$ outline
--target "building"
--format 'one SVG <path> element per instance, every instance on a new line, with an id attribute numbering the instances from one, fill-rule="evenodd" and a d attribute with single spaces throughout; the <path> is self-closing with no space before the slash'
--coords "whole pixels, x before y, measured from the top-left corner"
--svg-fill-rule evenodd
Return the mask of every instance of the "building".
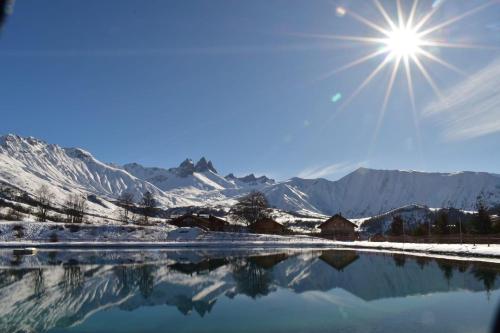
<path id="1" fill-rule="evenodd" d="M 255 222 L 248 227 L 249 231 L 254 233 L 265 234 L 284 234 L 288 232 L 287 228 L 286 227 L 270 218 L 261 218 L 261 219 Z"/>
<path id="2" fill-rule="evenodd" d="M 336 214 L 317 227 L 321 230 L 321 236 L 326 238 L 338 240 L 355 240 L 356 236 L 355 231 L 356 225 L 352 222 L 338 214 Z"/>
<path id="3" fill-rule="evenodd" d="M 196 215 L 189 214 L 185 214 L 170 221 L 169 223 L 178 227 L 196 227 L 200 228 L 204 230 L 213 231 L 224 231 L 224 230 L 228 223 L 221 219 L 211 215 L 207 216 L 209 217 L 204 217 Z"/>

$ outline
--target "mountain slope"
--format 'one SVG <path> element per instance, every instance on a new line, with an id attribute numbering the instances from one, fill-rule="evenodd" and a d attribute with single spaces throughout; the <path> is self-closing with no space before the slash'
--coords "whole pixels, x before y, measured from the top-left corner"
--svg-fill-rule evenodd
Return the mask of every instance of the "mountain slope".
<path id="1" fill-rule="evenodd" d="M 114 168 L 95 159 L 90 153 L 78 148 L 62 148 L 57 145 L 49 144 L 34 138 L 24 138 L 13 135 L 8 135 L 0 138 L 0 180 L 33 194 L 43 184 L 48 185 L 55 196 L 56 201 L 62 202 L 67 194 L 73 192 L 98 195 L 110 199 L 116 198 L 125 191 L 132 193 L 137 199 L 146 191 L 152 192 L 163 205 L 169 206 L 190 204 L 190 202 L 163 192 L 155 186 L 143 180 L 136 178 L 124 170 Z"/>
<path id="2" fill-rule="evenodd" d="M 193 206 L 215 206 L 230 207 L 238 197 L 255 190 L 264 192 L 271 205 L 280 209 L 307 214 L 320 214 L 331 215 L 340 212 L 346 217 L 355 218 L 373 216 L 408 205 L 417 204 L 435 208 L 452 207 L 467 210 L 474 210 L 478 196 L 482 196 L 488 205 L 500 204 L 500 175 L 480 172 L 430 173 L 411 171 L 358 169 L 337 181 L 294 178 L 279 183 L 264 176 L 258 178 L 252 174 L 244 177 L 237 177 L 231 174 L 224 177 L 218 173 L 211 161 L 202 158 L 196 163 L 187 159 L 175 168 L 145 167 L 136 163 L 119 166 L 100 162 L 88 152 L 77 148 L 64 148 L 32 138 L 24 138 L 14 135 L 0 136 L 0 182 L 4 182 L 33 194 L 43 184 L 49 185 L 60 202 L 70 191 L 97 195 L 106 199 L 114 199 L 127 190 L 138 199 L 146 191 L 152 192 L 163 208 Z"/>
<path id="3" fill-rule="evenodd" d="M 500 203 L 500 175 L 480 172 L 440 173 L 430 173 L 411 171 L 387 170 L 376 170 L 364 168 L 360 168 L 337 181 L 330 181 L 323 179 L 306 179 L 294 178 L 290 180 L 265 189 L 266 194 L 270 202 L 277 207 L 294 207 L 301 209 L 314 211 L 329 215 L 340 212 L 349 217 L 363 217 L 377 215 L 387 211 L 411 204 L 419 204 L 431 207 L 452 207 L 474 211 L 478 196 L 482 196 L 488 204 Z"/>

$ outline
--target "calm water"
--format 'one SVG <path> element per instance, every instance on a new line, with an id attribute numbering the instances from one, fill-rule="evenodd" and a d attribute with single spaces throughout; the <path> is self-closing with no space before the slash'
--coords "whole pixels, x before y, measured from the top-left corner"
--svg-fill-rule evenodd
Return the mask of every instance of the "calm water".
<path id="1" fill-rule="evenodd" d="M 277 251 L 217 251 L 213 250 L 167 251 L 116 251 L 45 251 L 29 257 L 16 257 L 9 251 L 0 251 L 0 332 L 238 332 L 489 332 L 500 300 L 500 265 L 475 262 L 455 261 L 342 250 Z"/>

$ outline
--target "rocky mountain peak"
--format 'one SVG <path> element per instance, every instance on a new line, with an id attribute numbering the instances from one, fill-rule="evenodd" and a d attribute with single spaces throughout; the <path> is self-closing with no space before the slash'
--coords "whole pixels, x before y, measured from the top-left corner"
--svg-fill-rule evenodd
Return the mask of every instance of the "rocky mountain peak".
<path id="1" fill-rule="evenodd" d="M 176 170 L 178 175 L 182 177 L 186 177 L 190 175 L 195 171 L 195 167 L 193 162 L 191 159 L 187 158 L 179 165 L 179 166 Z"/>
<path id="2" fill-rule="evenodd" d="M 204 157 L 202 157 L 196 164 L 194 168 L 196 172 L 202 172 L 211 171 L 215 173 L 217 173 L 217 172 L 213 165 L 211 161 L 208 160 Z"/>

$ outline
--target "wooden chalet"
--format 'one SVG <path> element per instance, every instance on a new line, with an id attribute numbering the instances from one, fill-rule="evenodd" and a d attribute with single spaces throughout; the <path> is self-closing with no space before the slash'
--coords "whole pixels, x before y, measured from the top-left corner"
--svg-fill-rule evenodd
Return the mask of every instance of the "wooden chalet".
<path id="1" fill-rule="evenodd" d="M 326 238 L 338 240 L 345 240 L 352 241 L 356 239 L 355 229 L 356 225 L 352 222 L 345 218 L 340 214 L 336 214 L 318 226 L 321 231 L 321 236 Z"/>
<path id="2" fill-rule="evenodd" d="M 185 214 L 170 221 L 169 223 L 178 227 L 197 227 L 204 230 L 213 231 L 223 231 L 228 224 L 227 222 L 221 219 L 211 215 L 207 216 L 209 217 L 204 217 L 196 215 L 189 214 Z"/>
<path id="3" fill-rule="evenodd" d="M 271 218 L 261 218 L 261 219 L 251 224 L 248 228 L 249 231 L 254 233 L 263 234 L 284 234 L 288 232 L 287 228 L 281 224 L 275 221 Z"/>

